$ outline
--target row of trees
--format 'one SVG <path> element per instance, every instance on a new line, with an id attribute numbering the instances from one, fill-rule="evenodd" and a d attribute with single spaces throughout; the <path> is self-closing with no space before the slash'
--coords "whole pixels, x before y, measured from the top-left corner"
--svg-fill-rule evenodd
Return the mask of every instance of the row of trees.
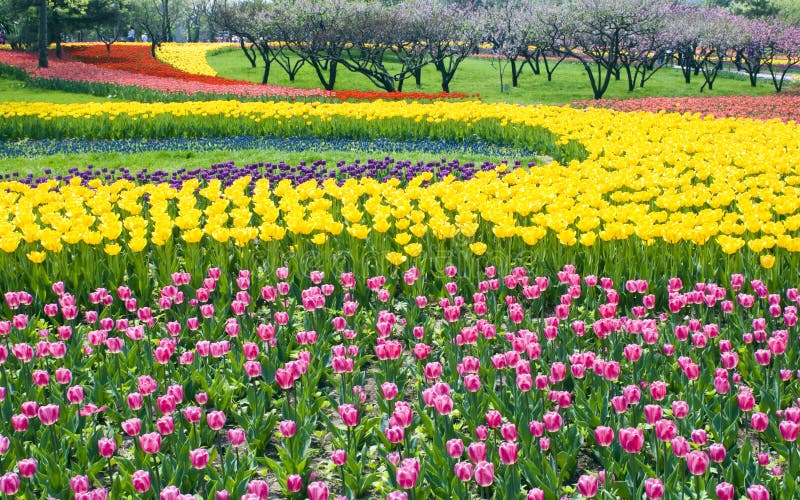
<path id="1" fill-rule="evenodd" d="M 449 92 L 451 82 L 461 62 L 482 47 L 495 57 L 502 88 L 507 77 L 515 87 L 526 67 L 551 79 L 558 65 L 567 58 L 577 60 L 585 70 L 595 98 L 602 98 L 612 79 L 626 77 L 629 89 L 644 85 L 658 69 L 666 65 L 680 65 L 687 83 L 702 75 L 702 88 L 712 89 L 724 61 L 730 60 L 749 75 L 754 86 L 761 71 L 770 71 L 777 92 L 782 89 L 788 68 L 800 62 L 800 28 L 780 21 L 746 17 L 718 7 L 700 7 L 657 0 L 571 0 L 559 3 L 537 0 L 515 0 L 478 7 L 418 0 L 406 0 L 389 5 L 357 0 L 250 0 L 238 1 L 224 0 L 216 2 L 210 16 L 216 26 L 240 37 L 243 50 L 254 67 L 259 56 L 265 67 L 263 80 L 266 84 L 273 64 L 281 67 L 292 80 L 304 63 L 313 67 L 324 89 L 333 89 L 339 68 L 362 74 L 380 89 L 399 92 L 410 78 L 420 83 L 422 66 L 433 65 L 440 76 L 442 91 Z"/>
<path id="2" fill-rule="evenodd" d="M 103 41 L 109 49 L 113 43 L 127 37 L 129 27 L 133 27 L 138 35 L 146 33 L 154 45 L 163 41 L 172 41 L 179 29 L 189 41 L 198 41 L 203 31 L 207 32 L 211 29 L 207 15 L 210 9 L 210 0 L 0 0 L 0 29 L 13 48 L 26 50 L 40 49 L 40 66 L 47 66 L 47 52 L 45 48 L 50 44 L 56 44 L 57 54 L 60 58 L 60 43 L 66 40 L 92 40 Z"/>

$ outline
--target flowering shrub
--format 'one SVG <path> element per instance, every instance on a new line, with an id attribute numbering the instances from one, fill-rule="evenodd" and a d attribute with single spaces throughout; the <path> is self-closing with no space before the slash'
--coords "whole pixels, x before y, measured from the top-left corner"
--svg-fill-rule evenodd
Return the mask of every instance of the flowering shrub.
<path id="1" fill-rule="evenodd" d="M 723 284 L 664 277 L 658 282 L 580 274 L 569 264 L 549 277 L 511 262 L 507 266 L 468 270 L 449 265 L 427 273 L 409 264 L 386 275 L 356 275 L 342 266 L 334 273 L 296 266 L 260 267 L 228 274 L 216 267 L 195 275 L 175 268 L 149 292 L 123 279 L 78 295 L 61 281 L 36 292 L 20 289 L 5 291 L 0 320 L 3 406 L 9 416 L 0 422 L 0 457 L 7 472 L 0 479 L 0 490 L 7 495 L 95 498 L 268 498 L 271 490 L 289 498 L 327 499 L 332 494 L 394 498 L 553 498 L 690 496 L 714 495 L 723 500 L 791 497 L 796 492 L 798 426 L 796 329 L 798 289 L 770 290 L 763 282 L 733 273 Z"/>

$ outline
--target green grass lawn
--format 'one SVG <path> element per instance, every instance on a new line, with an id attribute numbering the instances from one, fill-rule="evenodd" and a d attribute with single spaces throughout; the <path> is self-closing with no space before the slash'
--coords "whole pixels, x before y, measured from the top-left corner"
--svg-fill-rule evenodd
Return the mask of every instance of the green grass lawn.
<path id="1" fill-rule="evenodd" d="M 42 89 L 30 86 L 22 81 L 9 78 L 4 76 L 0 76 L 0 102 L 45 102 L 61 104 L 68 103 L 75 103 L 96 102 L 110 100 L 110 98 L 98 97 L 87 94 L 82 94 L 51 90 Z"/>
<path id="2" fill-rule="evenodd" d="M 474 57 L 463 61 L 451 84 L 451 91 L 480 95 L 482 100 L 492 102 L 563 104 L 592 98 L 591 88 L 583 66 L 574 62 L 565 61 L 555 71 L 552 82 L 548 82 L 543 67 L 540 75 L 535 75 L 529 67 L 525 69 L 519 80 L 519 87 L 501 91 L 498 60 Z M 715 82 L 713 91 L 699 92 L 703 79 L 701 74 L 693 78 L 691 84 L 686 84 L 679 70 L 662 68 L 642 87 L 629 93 L 624 73 L 620 81 L 612 81 L 604 98 L 622 98 L 670 96 L 765 95 L 775 93 L 770 80 L 761 80 L 756 88 L 752 88 L 745 74 L 721 73 Z M 220 49 L 209 55 L 208 62 L 221 76 L 260 83 L 263 75 L 263 64 L 260 60 L 256 68 L 252 68 L 239 48 Z M 315 72 L 308 64 L 302 67 L 294 82 L 290 82 L 287 75 L 277 64 L 272 63 L 269 79 L 270 84 L 303 88 L 319 88 L 320 84 Z M 377 90 L 366 77 L 340 67 L 337 77 L 336 89 L 349 90 Z M 441 91 L 440 76 L 430 64 L 423 69 L 422 86 L 417 88 L 413 81 L 406 81 L 404 91 L 418 91 L 436 94 Z M 510 66 L 506 71 L 504 82 L 510 84 Z"/>

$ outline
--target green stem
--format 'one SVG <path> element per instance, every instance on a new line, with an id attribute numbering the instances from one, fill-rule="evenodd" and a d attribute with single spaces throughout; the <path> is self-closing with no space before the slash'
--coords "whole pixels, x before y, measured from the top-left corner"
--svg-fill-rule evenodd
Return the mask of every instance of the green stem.
<path id="1" fill-rule="evenodd" d="M 160 481 L 159 470 L 156 455 L 151 455 L 153 462 L 154 484 L 154 497 L 158 499 L 161 491 L 160 485 Z"/>

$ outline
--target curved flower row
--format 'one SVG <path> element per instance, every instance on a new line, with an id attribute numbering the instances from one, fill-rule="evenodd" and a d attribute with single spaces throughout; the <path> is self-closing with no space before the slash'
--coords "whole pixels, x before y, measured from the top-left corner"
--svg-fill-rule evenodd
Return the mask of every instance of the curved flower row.
<path id="1" fill-rule="evenodd" d="M 197 127 L 216 119 L 232 124 L 261 122 L 269 132 L 293 124 L 326 136 L 344 126 L 349 134 L 374 132 L 386 137 L 412 129 L 425 136 L 470 131 L 480 134 L 514 131 L 516 141 L 524 143 L 529 131 L 545 125 L 564 142 L 570 139 L 584 145 L 587 159 L 517 171 L 502 177 L 487 171 L 454 187 L 452 180 L 423 187 L 424 178 L 416 178 L 406 186 L 365 181 L 348 181 L 344 190 L 335 184 L 298 186 L 257 183 L 252 193 L 245 190 L 249 180 L 221 198 L 220 186 L 207 187 L 210 197 L 186 188 L 179 192 L 161 186 L 93 185 L 94 189 L 64 187 L 59 195 L 49 194 L 49 182 L 36 189 L 6 183 L 3 207 L 11 216 L 0 233 L 5 251 L 14 251 L 23 240 L 48 251 L 60 250 L 64 241 L 82 241 L 115 249 L 122 243 L 140 252 L 150 242 L 164 242 L 179 226 L 182 239 L 194 243 L 205 237 L 222 242 L 232 239 L 239 245 L 282 238 L 289 234 L 321 244 L 343 232 L 359 240 L 389 231 L 394 249 L 413 257 L 442 239 L 489 244 L 495 239 L 513 238 L 532 246 L 549 235 L 564 246 L 633 239 L 644 244 L 690 242 L 701 247 L 713 240 L 725 254 L 734 254 L 746 245 L 752 252 L 800 251 L 800 178 L 794 170 L 800 156 L 796 125 L 774 121 L 766 122 L 637 113 L 473 103 L 262 103 L 208 102 L 187 104 L 104 103 L 73 105 L 6 104 L 0 108 L 1 127 L 15 127 L 20 117 L 36 117 L 30 126 L 66 128 L 70 123 L 104 123 L 125 130 L 163 118 L 172 126 L 189 116 Z M 128 214 L 138 216 L 145 193 L 151 204 L 155 198 L 164 203 L 134 226 L 142 230 L 128 235 L 116 230 L 104 234 L 102 215 L 117 229 Z M 55 203 L 46 222 L 37 218 L 35 210 L 52 198 Z M 88 216 L 87 223 L 75 225 L 66 214 L 79 209 Z M 170 215 L 181 205 L 194 214 L 186 217 Z M 108 199 L 99 213 L 88 200 Z M 67 199 L 78 203 L 69 211 L 63 211 Z M 155 217 L 163 223 L 163 228 L 154 229 Z M 133 199 L 135 208 L 119 201 Z M 208 204 L 218 207 L 205 213 Z"/>
<path id="2" fill-rule="evenodd" d="M 341 161 L 330 167 L 324 159 L 309 163 L 301 162 L 295 166 L 282 162 L 263 162 L 237 167 L 233 161 L 214 164 L 209 168 L 186 169 L 182 168 L 169 172 L 158 170 L 150 172 L 147 168 L 134 172 L 124 167 L 111 168 L 89 166 L 85 169 L 71 168 L 64 174 L 55 174 L 49 169 L 45 170 L 45 177 L 21 176 L 16 172 L 3 175 L 5 179 L 36 187 L 51 180 L 70 182 L 73 178 L 80 179 L 84 186 L 99 180 L 107 184 L 119 180 L 124 180 L 137 183 L 168 183 L 172 188 L 180 189 L 185 181 L 198 180 L 205 182 L 220 180 L 224 187 L 229 187 L 239 178 L 246 176 L 251 178 L 251 189 L 260 179 L 267 179 L 272 185 L 288 179 L 295 186 L 312 180 L 320 183 L 334 178 L 339 185 L 347 179 L 371 178 L 385 182 L 393 178 L 405 182 L 424 172 L 431 172 L 438 181 L 450 175 L 458 179 L 470 179 L 479 171 L 493 170 L 499 166 L 505 168 L 519 168 L 522 162 L 516 160 L 511 167 L 505 162 L 497 164 L 487 161 L 479 165 L 473 162 L 448 161 L 444 158 L 432 161 L 398 160 L 387 156 L 382 159 L 369 158 L 363 162 L 356 160 L 351 163 Z M 535 163 L 529 163 L 527 167 L 533 167 Z"/>
<path id="3" fill-rule="evenodd" d="M 152 76 L 167 77 L 180 81 L 220 86 L 219 91 L 206 93 L 228 93 L 237 94 L 237 92 L 228 92 L 226 87 L 246 85 L 258 88 L 262 85 L 210 75 L 205 72 L 199 74 L 175 67 L 151 57 L 149 45 L 132 43 L 113 47 L 111 52 L 107 52 L 103 44 L 73 44 L 64 46 L 66 51 L 74 59 L 106 69 L 112 69 Z M 343 100 L 404 99 L 430 100 L 445 99 L 466 99 L 466 94 L 456 92 L 431 94 L 416 92 L 409 93 L 401 92 L 357 91 L 352 90 L 324 91 L 315 89 L 311 91 L 307 91 L 305 95 L 319 95 Z M 196 61 L 201 55 L 188 49 L 178 49 L 183 51 L 195 54 L 191 62 L 185 63 L 195 67 L 202 64 Z M 266 87 L 284 88 L 288 92 L 306 90 L 271 86 Z"/>
<path id="4" fill-rule="evenodd" d="M 50 59 L 48 68 L 39 68 L 35 54 L 16 51 L 1 51 L 0 56 L 0 63 L 23 69 L 33 78 L 94 83 L 105 83 L 143 88 L 171 94 L 177 93 L 194 94 L 228 94 L 243 97 L 273 96 L 294 98 L 311 96 L 320 97 L 329 96 L 326 92 L 314 89 L 300 89 L 267 85 L 258 85 L 245 82 L 238 82 L 229 80 L 225 83 L 204 81 L 202 76 L 180 80 L 171 75 L 152 75 L 130 70 L 116 69 L 69 60 Z M 174 70 L 171 66 L 161 63 L 164 66 Z"/>
<path id="5" fill-rule="evenodd" d="M 794 93 L 783 93 L 778 95 L 760 96 L 726 96 L 704 97 L 656 97 L 619 100 L 615 99 L 596 101 L 581 101 L 573 104 L 580 106 L 595 106 L 624 111 L 644 111 L 656 113 L 663 112 L 686 113 L 697 113 L 704 116 L 723 117 L 739 117 L 763 120 L 779 119 L 785 121 L 800 122 L 800 94 Z"/>
<path id="6" fill-rule="evenodd" d="M 157 58 L 162 61 L 184 72 L 193 74 L 211 76 L 217 76 L 217 72 L 209 65 L 206 59 L 208 52 L 227 46 L 236 46 L 233 44 L 209 43 L 181 43 L 167 42 L 161 44 L 156 51 Z"/>

